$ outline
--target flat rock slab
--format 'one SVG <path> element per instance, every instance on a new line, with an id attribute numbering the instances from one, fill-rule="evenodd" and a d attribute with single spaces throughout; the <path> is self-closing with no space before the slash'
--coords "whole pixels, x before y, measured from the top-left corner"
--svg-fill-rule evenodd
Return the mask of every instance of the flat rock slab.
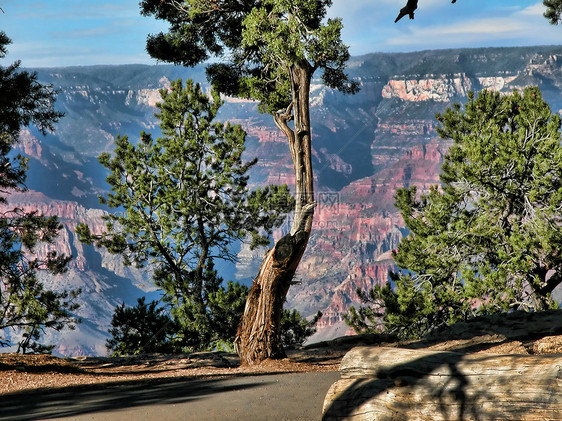
<path id="1" fill-rule="evenodd" d="M 323 420 L 386 420 L 401 421 L 478 420 L 562 420 L 562 355 L 504 355 L 481 353 L 472 354 L 415 349 L 406 349 L 386 347 L 356 347 L 343 358 L 340 370 L 342 378 L 331 387 L 324 402 Z"/>

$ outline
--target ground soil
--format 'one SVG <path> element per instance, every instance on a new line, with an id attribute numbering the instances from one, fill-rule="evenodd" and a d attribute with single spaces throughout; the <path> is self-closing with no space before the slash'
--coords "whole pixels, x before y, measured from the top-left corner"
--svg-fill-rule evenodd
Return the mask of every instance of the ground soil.
<path id="1" fill-rule="evenodd" d="M 196 353 L 187 355 L 144 355 L 114 358 L 104 357 L 86 357 L 60 358 L 49 355 L 0 354 L 0 394 L 29 390 L 49 390 L 80 385 L 92 385 L 97 383 L 124 382 L 142 380 L 150 381 L 165 378 L 209 378 L 241 375 L 289 373 L 337 371 L 339 363 L 347 349 L 333 350 L 326 348 L 320 351 L 293 350 L 288 352 L 289 357 L 281 360 L 269 360 L 255 366 L 240 366 L 238 357 L 234 354 L 219 352 Z"/>
<path id="2" fill-rule="evenodd" d="M 0 354 L 0 395 L 26 390 L 47 391 L 80 385 L 141 380 L 149 382 L 165 378 L 214 378 L 265 374 L 336 371 L 342 358 L 348 350 L 357 345 L 390 346 L 444 350 L 472 353 L 481 352 L 500 354 L 535 354 L 562 353 L 562 310 L 542 313 L 514 313 L 480 318 L 438 331 L 421 341 L 397 342 L 384 335 L 368 335 L 345 337 L 336 340 L 298 349 L 288 350 L 286 359 L 265 362 L 255 366 L 241 366 L 236 354 L 218 352 L 198 353 L 186 355 L 150 355 L 114 358 L 104 357 L 89 357 L 59 358 L 47 355 Z"/>

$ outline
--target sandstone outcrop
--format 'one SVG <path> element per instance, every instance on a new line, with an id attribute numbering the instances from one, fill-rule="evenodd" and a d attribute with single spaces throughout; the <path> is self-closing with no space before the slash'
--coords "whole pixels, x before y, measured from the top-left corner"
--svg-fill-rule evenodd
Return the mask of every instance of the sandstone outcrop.
<path id="1" fill-rule="evenodd" d="M 295 279 L 303 282 L 290 288 L 287 305 L 309 316 L 320 310 L 326 315 L 319 323 L 318 339 L 328 339 L 337 329 L 345 331 L 341 317 L 351 305 L 357 305 L 356 287 L 367 289 L 386 280 L 386 274 L 393 266 L 390 254 L 407 231 L 393 205 L 393 197 L 397 188 L 416 185 L 421 192 L 438 182 L 440 165 L 449 145 L 437 137 L 435 115 L 453 102 L 463 102 L 468 90 L 490 89 L 505 92 L 530 84 L 540 85 L 553 110 L 562 110 L 562 58 L 558 47 L 526 47 L 522 48 L 424 51 L 404 54 L 373 54 L 350 59 L 349 72 L 361 85 L 361 91 L 355 96 L 341 95 L 313 80 L 311 111 L 313 126 L 313 161 L 318 205 L 315 216 L 313 234 Z M 101 209 L 96 196 L 107 189 L 104 170 L 97 162 L 98 154 L 111 150 L 117 133 L 136 140 L 141 130 L 150 130 L 155 138 L 159 135 L 154 106 L 160 89 L 179 77 L 204 82 L 204 68 L 187 69 L 171 66 L 131 66 L 38 69 L 39 79 L 60 90 L 57 106 L 67 114 L 57 125 L 55 133 L 44 138 L 34 129 L 23 131 L 18 151 L 31 158 L 27 198 L 10 199 L 11 203 L 59 215 L 65 228 L 57 247 L 75 256 L 69 276 L 57 279 L 58 284 L 84 288 L 82 317 L 87 321 L 72 336 L 55 338 L 65 352 L 104 353 L 103 343 L 113 308 L 123 300 L 133 305 L 137 296 L 153 293 L 148 271 L 124 267 L 117 257 L 77 243 L 73 230 L 76 223 L 87 222 L 96 229 L 101 226 Z M 248 132 L 245 159 L 259 158 L 249 180 L 252 187 L 273 183 L 294 184 L 294 174 L 287 144 L 269 116 L 258 114 L 254 101 L 226 98 L 218 118 L 240 125 Z M 240 244 L 239 261 L 232 276 L 250 283 L 261 261 L 263 250 L 251 251 Z M 274 236 L 279 237 L 288 227 L 288 221 Z M 80 352 L 76 350 L 75 343 L 83 344 Z M 42 192 L 42 197 L 30 191 Z"/>

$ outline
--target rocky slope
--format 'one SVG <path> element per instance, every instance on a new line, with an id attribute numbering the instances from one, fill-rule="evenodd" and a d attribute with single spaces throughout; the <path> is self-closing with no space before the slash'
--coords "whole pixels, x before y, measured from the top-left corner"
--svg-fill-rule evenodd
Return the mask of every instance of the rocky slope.
<path id="1" fill-rule="evenodd" d="M 506 92 L 531 84 L 540 86 L 554 111 L 562 109 L 562 47 L 526 47 L 427 51 L 397 54 L 375 54 L 354 58 L 349 63 L 349 73 L 361 83 L 361 92 L 354 96 L 344 96 L 316 83 L 312 86 L 313 152 L 318 206 L 315 218 L 313 235 L 296 277 L 302 283 L 290 289 L 287 305 L 309 316 L 319 310 L 324 313 L 316 339 L 326 339 L 347 332 L 341 316 L 356 300 L 356 287 L 365 289 L 386 281 L 388 270 L 393 267 L 391 252 L 406 233 L 400 217 L 392 205 L 394 192 L 402 186 L 416 185 L 423 189 L 437 182 L 440 164 L 449 145 L 436 137 L 434 116 L 453 102 L 463 101 L 469 90 L 491 89 Z M 53 134 L 43 138 L 32 129 L 23 132 L 18 150 L 32 158 L 28 181 L 31 193 L 9 197 L 11 204 L 24 206 L 60 216 L 65 228 L 56 246 L 75 256 L 68 275 L 45 281 L 54 287 L 83 288 L 79 313 L 84 321 L 75 331 L 46 338 L 57 343 L 57 353 L 67 355 L 104 353 L 103 344 L 113 307 L 123 301 L 132 305 L 137 297 L 151 291 L 156 298 L 147 272 L 123 267 L 119 259 L 100 250 L 80 245 L 75 239 L 74 228 L 80 221 L 98 227 L 102 210 L 96 196 L 106 189 L 104 170 L 95 159 L 101 152 L 111 150 L 115 134 L 127 135 L 134 140 L 142 129 L 158 134 L 154 112 L 159 90 L 178 77 L 204 81 L 203 69 L 186 69 L 169 66 L 142 66 L 132 65 L 39 69 L 39 80 L 55 85 L 60 91 L 57 107 L 66 113 Z M 269 117 L 257 113 L 255 103 L 227 98 L 219 118 L 242 124 L 248 133 L 246 156 L 260 158 L 251 176 L 252 184 L 281 183 L 292 184 L 294 179 L 288 147 Z M 260 263 L 263 251 L 250 251 L 241 244 L 237 267 L 224 267 L 225 277 L 250 282 Z M 287 223 L 275 236 L 283 235 Z"/>

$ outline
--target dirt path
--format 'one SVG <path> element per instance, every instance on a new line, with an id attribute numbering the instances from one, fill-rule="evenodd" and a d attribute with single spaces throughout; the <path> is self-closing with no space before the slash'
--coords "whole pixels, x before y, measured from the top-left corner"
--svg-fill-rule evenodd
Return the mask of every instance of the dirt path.
<path id="1" fill-rule="evenodd" d="M 0 406 L 0 420 L 41 420 L 45 419 L 66 420 L 128 420 L 132 421 L 201 420 L 209 421 L 240 420 L 320 420 L 323 401 L 328 389 L 339 377 L 339 372 L 313 372 L 309 373 L 270 374 L 201 379 L 173 378 L 69 387 L 63 390 L 48 392 L 23 392 L 5 395 Z"/>
<path id="2" fill-rule="evenodd" d="M 453 350 L 466 353 L 529 354 L 562 353 L 562 310 L 539 313 L 511 313 L 478 318 L 438 331 L 421 341 L 404 343 L 389 343 L 385 335 L 370 335 L 340 338 L 330 342 L 288 352 L 288 359 L 265 362 L 261 365 L 241 367 L 236 355 L 223 353 L 202 353 L 169 356 L 161 355 L 118 358 L 89 358 L 61 359 L 50 356 L 0 354 L 0 420 L 36 420 L 53 419 L 150 421 L 183 420 L 259 420 L 320 420 L 322 404 L 328 388 L 339 378 L 338 366 L 344 354 L 353 346 L 381 344 L 413 349 Z"/>

